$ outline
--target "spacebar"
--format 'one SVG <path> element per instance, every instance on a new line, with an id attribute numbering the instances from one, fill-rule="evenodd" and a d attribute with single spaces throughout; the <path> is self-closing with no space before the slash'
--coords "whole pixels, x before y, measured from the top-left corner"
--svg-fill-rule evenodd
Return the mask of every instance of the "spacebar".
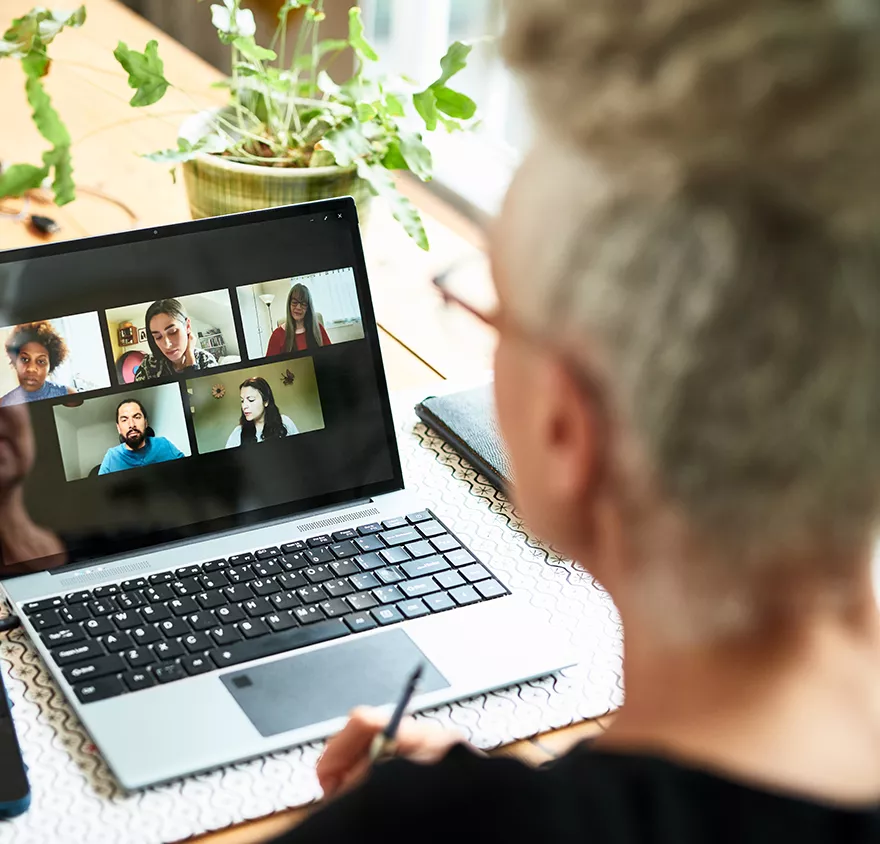
<path id="1" fill-rule="evenodd" d="M 278 633 L 250 640 L 238 642 L 225 647 L 218 648 L 210 652 L 210 656 L 218 667 L 224 667 L 304 647 L 348 635 L 351 630 L 340 620 L 328 620 L 305 627 L 291 629 Z"/>

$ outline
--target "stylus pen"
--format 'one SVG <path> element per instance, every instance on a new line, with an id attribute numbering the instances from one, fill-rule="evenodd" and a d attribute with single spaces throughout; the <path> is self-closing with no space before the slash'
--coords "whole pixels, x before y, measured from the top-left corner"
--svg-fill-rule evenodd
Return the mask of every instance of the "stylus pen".
<path id="1" fill-rule="evenodd" d="M 381 758 L 394 755 L 396 743 L 396 735 L 405 712 L 422 676 L 425 663 L 420 663 L 412 673 L 385 729 L 374 737 L 370 747 L 369 759 L 372 764 Z"/>

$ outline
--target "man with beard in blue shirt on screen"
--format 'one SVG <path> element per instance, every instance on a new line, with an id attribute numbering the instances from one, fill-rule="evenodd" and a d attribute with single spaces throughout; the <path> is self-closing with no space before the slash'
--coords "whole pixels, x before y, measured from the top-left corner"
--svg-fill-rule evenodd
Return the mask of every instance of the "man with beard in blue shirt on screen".
<path id="1" fill-rule="evenodd" d="M 116 408 L 116 425 L 121 441 L 120 445 L 108 450 L 100 466 L 99 475 L 111 473 L 137 467 L 178 459 L 185 457 L 184 453 L 166 438 L 155 436 L 150 428 L 146 410 L 140 400 L 125 398 Z"/>

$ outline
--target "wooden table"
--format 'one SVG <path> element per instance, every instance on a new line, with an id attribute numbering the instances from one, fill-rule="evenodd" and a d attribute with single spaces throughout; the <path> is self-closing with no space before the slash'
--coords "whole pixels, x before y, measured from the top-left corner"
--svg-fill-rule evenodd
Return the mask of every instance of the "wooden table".
<path id="1" fill-rule="evenodd" d="M 189 219 L 184 187 L 173 182 L 166 169 L 136 155 L 174 145 L 178 123 L 193 108 L 221 103 L 223 94 L 209 86 L 219 78 L 219 72 L 113 0 L 87 0 L 89 20 L 82 29 L 64 33 L 52 47 L 53 67 L 46 84 L 72 135 L 75 177 L 82 190 L 76 202 L 62 208 L 32 204 L 32 210 L 53 216 L 63 228 L 53 239 L 75 238 Z M 483 234 L 417 185 L 406 183 L 404 188 L 422 209 L 433 248 L 427 255 L 414 246 L 380 206 L 374 210 L 364 236 L 384 359 L 390 390 L 437 390 L 446 380 L 473 380 L 475 371 L 491 369 L 492 339 L 482 325 L 469 316 L 444 310 L 430 286 L 431 275 L 450 266 L 464 266 L 468 285 L 479 292 L 489 286 Z M 0 60 L 0 160 L 8 163 L 37 162 L 46 145 L 31 123 L 23 88 L 23 77 L 16 62 Z M 128 107 L 131 92 L 111 53 L 120 39 L 139 51 L 151 38 L 159 41 L 167 78 L 186 88 L 170 90 L 163 101 L 144 111 Z M 602 718 L 502 748 L 499 752 L 534 764 L 549 760 L 583 739 L 602 731 L 608 723 Z M 308 810 L 303 808 L 198 838 L 206 844 L 240 844 L 267 840 L 300 820 Z M 0 216 L 0 250 L 41 242 L 20 223 Z M 5 0 L 0 17 L 0 32 L 10 19 L 29 10 L 31 0 Z M 3 211 L 17 211 L 23 204 L 18 200 L 1 202 Z"/>

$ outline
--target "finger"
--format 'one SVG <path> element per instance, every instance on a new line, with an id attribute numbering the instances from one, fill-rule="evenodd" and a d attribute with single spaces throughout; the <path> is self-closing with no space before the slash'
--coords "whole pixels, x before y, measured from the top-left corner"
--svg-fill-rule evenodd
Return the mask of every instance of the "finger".
<path id="1" fill-rule="evenodd" d="M 325 783 L 331 786 L 335 783 L 341 782 L 355 764 L 368 756 L 369 748 L 375 735 L 381 731 L 387 722 L 387 717 L 379 710 L 363 707 L 353 711 L 347 724 L 340 732 L 329 741 L 317 767 L 317 774 L 322 786 L 326 790 Z"/>

